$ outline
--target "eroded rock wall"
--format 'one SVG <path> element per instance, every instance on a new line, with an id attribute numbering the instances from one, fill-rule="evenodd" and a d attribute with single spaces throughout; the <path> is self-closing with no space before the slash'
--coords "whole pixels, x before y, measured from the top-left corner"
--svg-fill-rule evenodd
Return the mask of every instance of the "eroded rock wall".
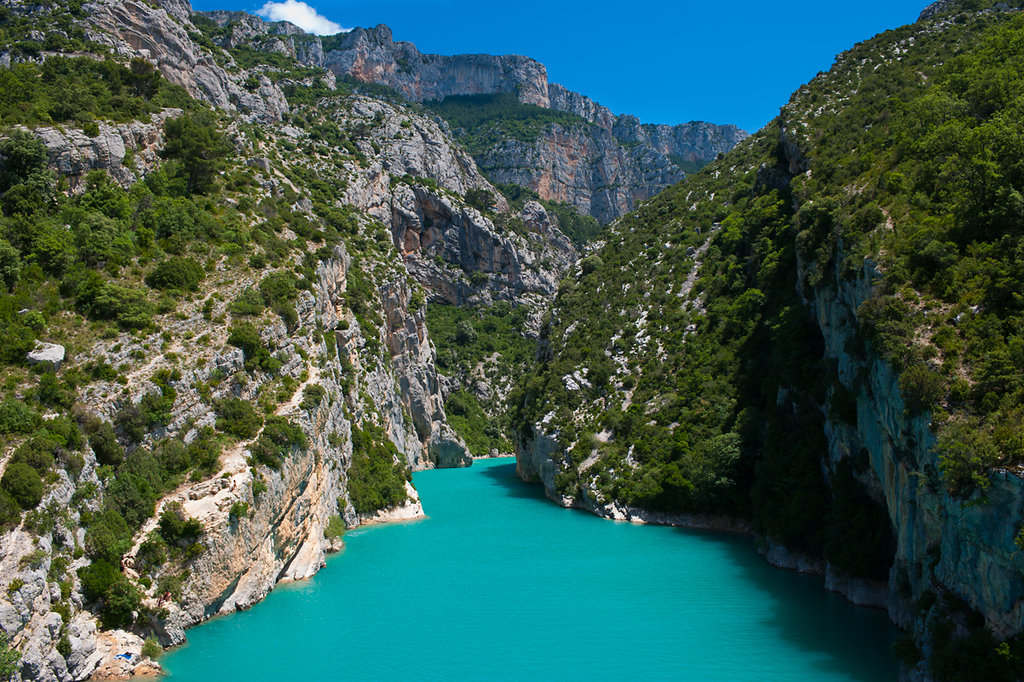
<path id="1" fill-rule="evenodd" d="M 680 164 L 704 165 L 748 136 L 735 126 L 696 122 L 679 125 L 645 125 L 634 116 L 619 116 L 585 96 L 548 81 L 545 66 L 530 58 L 513 55 L 424 55 L 411 42 L 395 41 L 389 27 L 360 28 L 328 39 L 303 34 L 286 22 L 267 22 L 241 12 L 208 12 L 203 14 L 231 32 L 221 40 L 222 46 L 255 45 L 258 49 L 285 54 L 309 65 L 327 68 L 337 76 L 386 85 L 416 103 L 458 95 L 516 93 L 521 102 L 580 116 L 580 125 L 551 125 L 531 141 L 505 140 L 475 157 L 482 170 L 494 181 L 517 184 L 536 190 L 543 199 L 568 202 L 580 211 L 607 223 L 686 175 Z"/>
<path id="2" fill-rule="evenodd" d="M 840 381 L 857 395 L 857 425 L 828 422 L 829 456 L 832 461 L 866 452 L 871 465 L 866 487 L 882 498 L 890 516 L 897 541 L 896 560 L 890 574 L 889 611 L 897 623 L 908 628 L 921 620 L 912 603 L 927 591 L 952 592 L 984 616 L 988 625 L 998 637 L 1008 637 L 1024 629 L 1024 558 L 1014 542 L 1024 513 L 1024 480 L 1014 471 L 993 472 L 985 503 L 954 498 L 946 490 L 939 473 L 939 460 L 928 415 L 909 417 L 899 387 L 898 375 L 889 363 L 876 357 L 862 363 L 847 352 L 858 332 L 857 309 L 870 295 L 877 274 L 868 262 L 856 279 L 849 281 L 839 279 L 816 289 L 810 303 L 826 343 L 826 355 L 837 363 Z"/>
<path id="3" fill-rule="evenodd" d="M 281 91 L 265 74 L 241 70 L 232 74 L 220 65 L 211 53 L 193 40 L 196 29 L 188 20 L 193 11 L 187 2 L 167 2 L 156 6 L 139 0 L 97 0 L 82 6 L 87 18 L 87 33 L 90 39 L 108 46 L 121 56 L 141 58 L 154 63 L 167 80 L 184 88 L 193 97 L 204 100 L 221 110 L 236 111 L 252 120 L 277 121 L 290 109 Z M 257 86 L 249 90 L 241 84 L 249 76 L 256 78 Z"/>

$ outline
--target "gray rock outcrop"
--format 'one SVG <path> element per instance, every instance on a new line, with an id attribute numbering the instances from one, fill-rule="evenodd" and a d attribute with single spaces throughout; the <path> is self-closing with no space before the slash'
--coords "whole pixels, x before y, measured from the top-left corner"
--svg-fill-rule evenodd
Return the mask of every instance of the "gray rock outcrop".
<path id="1" fill-rule="evenodd" d="M 521 102 L 549 107 L 546 68 L 534 59 L 515 55 L 462 55 L 448 56 L 423 54 L 410 42 L 394 42 L 391 29 L 383 24 L 372 28 L 358 28 L 338 37 L 337 44 L 325 53 L 322 65 L 340 75 L 349 75 L 359 80 L 384 84 L 398 91 L 413 101 L 441 100 L 450 95 L 485 94 L 500 92 L 517 92 Z"/>
<path id="2" fill-rule="evenodd" d="M 505 140 L 477 155 L 477 164 L 493 181 L 523 185 L 537 192 L 543 199 L 566 202 L 605 223 L 629 211 L 644 200 L 684 177 L 686 168 L 699 167 L 732 148 L 748 134 L 735 126 L 696 122 L 673 126 L 641 124 L 635 116 L 615 116 L 609 109 L 580 94 L 548 81 L 546 68 L 535 60 L 522 56 L 464 55 L 446 56 L 421 53 L 412 43 L 394 40 L 389 27 L 360 28 L 331 38 L 326 50 L 320 37 L 299 34 L 291 24 L 266 22 L 245 13 L 209 12 L 204 15 L 231 31 L 221 42 L 227 46 L 247 44 L 261 50 L 283 53 L 308 65 L 327 68 L 335 75 L 388 86 L 413 102 L 440 100 L 453 95 L 515 93 L 521 102 L 568 113 L 579 117 L 579 125 L 552 124 L 531 141 Z"/>
<path id="3" fill-rule="evenodd" d="M 471 157 L 450 138 L 439 123 L 383 102 L 359 96 L 335 121 L 342 128 L 367 130 L 363 144 L 367 158 L 346 189 L 346 200 L 390 227 L 393 243 L 403 257 L 408 270 L 433 296 L 454 304 L 489 303 L 495 300 L 524 300 L 523 296 L 553 294 L 561 277 L 576 259 L 576 251 L 538 203 L 526 206 L 523 217 L 510 216 L 506 200 L 482 175 Z M 494 212 L 486 215 L 463 202 L 464 194 L 473 189 L 489 191 L 495 200 Z M 513 218 L 520 218 L 527 229 L 520 232 L 511 229 Z"/>
<path id="4" fill-rule="evenodd" d="M 44 364 L 48 364 L 55 369 L 59 367 L 65 358 L 65 347 L 59 344 L 45 343 L 37 343 L 37 347 L 28 353 L 26 358 L 30 365 Z"/>
<path id="5" fill-rule="evenodd" d="M 137 121 L 123 124 L 98 123 L 98 135 L 91 137 L 76 128 L 36 128 L 32 132 L 44 142 L 49 158 L 49 165 L 68 180 L 72 190 L 79 188 L 83 179 L 90 170 L 105 169 L 111 178 L 126 188 L 137 179 L 137 173 L 144 173 L 155 167 L 158 162 L 158 151 L 163 142 L 162 127 L 167 118 L 180 115 L 180 110 L 168 109 L 151 116 L 149 123 Z M 133 161 L 130 165 L 123 164 L 130 151 Z"/>
<path id="6" fill-rule="evenodd" d="M 88 18 L 88 34 L 91 39 L 108 46 L 120 55 L 145 59 L 155 64 L 167 80 L 186 89 L 191 96 L 205 100 L 217 108 L 238 112 L 254 120 L 277 121 L 289 110 L 282 91 L 264 75 L 244 72 L 229 75 L 211 52 L 194 41 L 190 34 L 197 31 L 187 18 L 193 13 L 187 0 L 167 0 L 157 7 L 138 0 L 96 0 L 83 6 Z M 253 92 L 240 85 L 250 74 L 258 80 Z"/>

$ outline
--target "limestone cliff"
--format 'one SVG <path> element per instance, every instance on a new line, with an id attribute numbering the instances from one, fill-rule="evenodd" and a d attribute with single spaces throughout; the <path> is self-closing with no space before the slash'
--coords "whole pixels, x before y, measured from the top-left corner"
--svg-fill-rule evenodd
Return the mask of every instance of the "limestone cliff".
<path id="1" fill-rule="evenodd" d="M 449 56 L 422 54 L 411 42 L 394 42 L 391 30 L 384 24 L 371 29 L 358 28 L 336 37 L 336 42 L 325 52 L 323 65 L 339 75 L 350 75 L 362 81 L 382 83 L 400 92 L 412 101 L 440 100 L 452 95 L 518 92 L 521 102 L 548 107 L 546 68 L 534 60 L 523 56 L 463 55 Z"/>
<path id="2" fill-rule="evenodd" d="M 196 31 L 189 21 L 192 12 L 188 3 L 150 4 L 134 0 L 120 1 L 99 0 L 82 7 L 88 18 L 87 27 L 90 38 L 113 49 L 116 54 L 144 58 L 153 62 L 170 82 L 183 87 L 194 97 L 204 99 L 219 108 L 239 112 L 248 117 L 265 121 L 280 120 L 282 114 L 288 111 L 288 105 L 279 88 L 262 74 L 230 73 L 222 67 L 211 53 L 195 41 Z M 257 79 L 254 87 L 243 87 L 242 82 L 250 75 Z"/>
<path id="3" fill-rule="evenodd" d="M 159 6 L 131 1 L 92 3 L 78 20 L 95 44 L 109 46 L 119 58 L 146 58 L 168 80 L 226 114 L 219 124 L 231 150 L 205 206 L 207 228 L 236 230 L 233 244 L 212 248 L 201 239 L 176 247 L 142 230 L 142 242 L 202 258 L 202 288 L 150 304 L 143 279 L 150 261 L 98 276 L 119 292 L 135 291 L 152 321 L 132 331 L 114 324 L 101 335 L 78 337 L 56 377 L 101 365 L 110 371 L 71 390 L 74 415 L 63 408 L 49 415 L 106 430 L 120 456 L 103 465 L 88 439 L 51 481 L 38 508 L 0 536 L 5 595 L 0 601 L 0 628 L 22 656 L 16 680 L 69 680 L 131 676 L 155 669 L 141 655 L 144 636 L 155 635 L 163 646 L 181 643 L 188 627 L 214 615 L 253 605 L 280 581 L 305 579 L 322 567 L 325 554 L 341 547 L 339 526 L 422 515 L 414 488 L 405 482 L 406 501 L 380 510 L 359 512 L 353 491 L 356 429 L 384 435 L 371 446 L 397 471 L 471 464 L 465 445 L 447 422 L 435 348 L 424 323 L 427 300 L 480 303 L 503 300 L 530 307 L 534 319 L 576 257 L 575 249 L 539 205 L 529 204 L 516 216 L 441 122 L 372 98 L 330 92 L 321 99 L 288 103 L 280 86 L 333 85 L 332 74 L 239 69 L 230 53 L 202 39 L 187 3 L 166 2 Z M 189 199 L 150 196 L 147 182 L 164 176 L 167 121 L 192 114 L 168 108 L 126 124 L 99 120 L 92 132 L 73 125 L 24 127 L 41 142 L 45 165 L 72 202 L 108 180 L 115 195 L 149 196 L 132 209 L 138 216 L 158 202 L 171 213 Z M 92 565 L 96 519 L 116 506 L 110 489 L 123 461 L 147 457 L 168 443 L 183 449 L 205 440 L 215 448 L 210 470 L 180 473 L 149 507 L 144 496 L 129 546 L 108 563 L 142 601 L 127 617 L 131 630 L 105 629 L 95 615 L 107 598 L 87 597 L 81 571 Z M 150 549 L 167 514 L 198 522 L 202 534 L 186 554 L 155 560 Z M 235 438 L 222 434 L 224 401 L 250 404 L 267 427 Z M 315 41 L 282 23 L 271 34 L 298 59 L 316 61 Z M 276 277 L 289 282 L 284 307 L 264 306 L 260 286 Z M 124 418 L 162 398 L 161 414 L 128 435 Z M 292 434 L 276 456 L 264 460 L 270 424 Z M 4 435 L 0 473 L 30 437 Z M 232 23 L 239 42 L 267 34 L 262 21 Z M 244 351 L 230 336 L 240 325 L 258 333 Z M 467 203 L 471 190 L 493 199 L 483 212 Z M 182 215 L 175 229 L 193 229 L 192 217 Z M 239 300 L 259 302 L 239 313 Z M 126 651 L 135 655 L 130 662 L 114 657 Z"/>
<path id="4" fill-rule="evenodd" d="M 986 623 L 999 638 L 1011 637 L 1024 629 L 1024 558 L 1015 543 L 1024 509 L 1024 479 L 1015 470 L 993 472 L 991 487 L 983 504 L 952 497 L 941 480 L 938 455 L 929 416 L 909 417 L 897 374 L 888 362 L 875 357 L 864 363 L 846 352 L 858 330 L 858 308 L 870 296 L 877 273 L 868 262 L 857 279 L 816 288 L 809 304 L 816 316 L 826 344 L 827 356 L 836 361 L 840 380 L 851 390 L 858 384 L 855 427 L 838 420 L 828 421 L 829 457 L 833 463 L 866 451 L 871 464 L 869 484 L 885 502 L 897 540 L 896 559 L 890 573 L 889 612 L 900 626 L 924 628 L 924 619 L 911 608 L 910 600 L 936 588 L 956 595 L 985 617 Z"/>
<path id="5" fill-rule="evenodd" d="M 641 124 L 634 116 L 618 116 L 587 97 L 548 81 L 545 66 L 529 58 L 518 56 L 467 55 L 445 56 L 420 53 L 412 43 L 394 40 L 390 29 L 383 25 L 326 38 L 299 35 L 279 23 L 272 24 L 241 13 L 212 12 L 203 14 L 222 27 L 221 45 L 247 45 L 289 55 L 306 64 L 328 68 L 336 75 L 386 85 L 413 102 L 428 102 L 461 95 L 516 93 L 520 102 L 579 116 L 579 126 L 552 125 L 529 141 L 505 140 L 475 157 L 479 165 L 492 181 L 518 184 L 538 192 L 542 199 L 567 202 L 605 223 L 633 209 L 636 204 L 681 179 L 689 168 L 698 168 L 728 150 L 748 134 L 735 126 L 696 122 L 673 126 Z"/>

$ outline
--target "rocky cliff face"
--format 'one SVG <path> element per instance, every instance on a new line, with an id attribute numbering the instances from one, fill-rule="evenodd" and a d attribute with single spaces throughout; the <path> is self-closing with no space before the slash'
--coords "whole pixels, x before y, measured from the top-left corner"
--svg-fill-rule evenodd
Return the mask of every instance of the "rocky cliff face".
<path id="1" fill-rule="evenodd" d="M 106 424 L 166 389 L 173 397 L 166 417 L 131 448 L 152 449 L 172 438 L 189 444 L 217 422 L 219 400 L 239 398 L 299 428 L 307 444 L 288 446 L 278 469 L 254 460 L 260 437 L 239 439 L 226 446 L 212 475 L 185 481 L 161 498 L 122 558 L 121 572 L 140 592 L 150 623 L 131 632 L 103 630 L 89 608 L 78 571 L 91 563 L 82 553 L 90 520 L 103 511 L 110 472 L 100 473 L 95 451 L 84 447 L 82 472 L 48 483 L 41 525 L 24 524 L 0 537 L 0 559 L 7 597 L 0 599 L 0 627 L 23 657 L 16 679 L 47 680 L 123 677 L 154 670 L 153 663 L 140 657 L 145 633 L 154 633 L 165 646 L 182 642 L 186 628 L 219 613 L 247 607 L 262 599 L 279 581 L 309 578 L 342 543 L 326 528 L 422 514 L 414 489 L 407 484 L 408 502 L 377 514 L 357 514 L 350 487 L 354 428 L 379 427 L 400 463 L 414 469 L 470 465 L 466 447 L 448 424 L 444 408 L 446 388 L 436 369 L 436 352 L 425 325 L 426 301 L 487 303 L 502 299 L 532 307 L 534 319 L 577 253 L 540 205 L 530 203 L 516 216 L 442 124 L 395 105 L 355 95 L 290 106 L 266 72 L 236 69 L 229 54 L 200 41 L 188 4 L 166 3 L 159 7 L 131 1 L 90 3 L 84 19 L 90 38 L 126 57 L 150 59 L 165 77 L 199 99 L 236 116 L 223 126 L 234 147 L 231 172 L 251 179 L 246 200 L 269 208 L 244 213 L 243 222 L 260 223 L 284 206 L 302 222 L 317 225 L 322 212 L 333 210 L 355 250 L 308 243 L 308 254 L 287 251 L 302 238 L 279 225 L 272 239 L 288 253 L 279 272 L 305 271 L 289 324 L 268 311 L 252 319 L 265 346 L 282 366 L 270 372 L 253 366 L 242 351 L 227 344 L 228 320 L 241 321 L 228 306 L 246 291 L 257 291 L 267 262 L 250 267 L 242 260 L 210 255 L 203 290 L 139 334 L 116 332 L 77 349 L 61 370 L 99 362 L 118 368 L 120 382 L 94 381 L 76 394 L 76 409 Z M 163 123 L 183 112 L 168 108 L 147 120 L 118 124 L 99 121 L 94 136 L 69 126 L 32 129 L 45 147 L 50 169 L 81 193 L 87 172 L 101 171 L 125 189 L 162 167 Z M 185 561 L 146 568 L 143 548 L 165 510 L 176 510 L 202 524 L 202 550 Z M 270 27 L 245 15 L 232 17 L 228 45 L 270 35 L 273 49 L 315 63 L 317 43 L 286 23 Z M 464 196 L 473 189 L 495 197 L 486 212 L 469 206 Z M 0 468 L 24 438 L 4 443 Z M 157 585 L 166 577 L 179 581 L 169 597 Z M 227 211 L 240 204 L 236 196 L 220 206 Z M 132 663 L 114 657 L 125 651 L 136 655 Z M 324 187 L 336 192 L 327 205 L 322 198 Z"/>
<path id="2" fill-rule="evenodd" d="M 421 54 L 412 43 L 394 41 L 389 27 L 361 28 L 328 39 L 296 35 L 291 29 L 239 13 L 214 12 L 204 14 L 231 32 L 222 45 L 252 44 L 263 50 L 281 52 L 310 65 L 326 67 L 336 75 L 386 85 L 416 103 L 458 95 L 516 93 L 521 102 L 577 115 L 582 126 L 553 125 L 528 142 L 507 140 L 476 156 L 479 166 L 493 181 L 518 184 L 536 191 L 543 199 L 568 202 L 581 212 L 607 222 L 633 209 L 635 205 L 685 176 L 684 166 L 697 168 L 727 151 L 748 134 L 734 126 L 695 122 L 675 126 L 642 124 L 634 116 L 619 116 L 585 96 L 548 81 L 545 66 L 531 59 L 518 56 L 467 55 L 448 56 Z"/>
<path id="3" fill-rule="evenodd" d="M 538 205 L 524 209 L 519 216 L 511 216 L 505 198 L 482 176 L 473 159 L 452 141 L 439 122 L 409 113 L 399 107 L 366 97 L 358 97 L 331 117 L 338 127 L 370 131 L 357 143 L 367 156 L 362 166 L 351 171 L 344 198 L 388 226 L 394 243 L 410 273 L 434 296 L 453 304 L 488 303 L 498 300 L 522 301 L 532 296 L 549 297 L 556 289 L 559 278 L 576 259 L 576 251 Z M 471 190 L 484 190 L 495 199 L 493 210 L 486 213 L 465 204 L 464 195 Z M 526 229 L 517 233 L 508 226 L 512 217 L 525 221 Z"/>
<path id="4" fill-rule="evenodd" d="M 948 591 L 967 602 L 971 608 L 984 615 L 989 628 L 1002 639 L 1024 630 L 1024 560 L 1015 543 L 1024 508 L 1024 479 L 1014 470 L 993 473 L 987 503 L 980 504 L 951 497 L 940 478 L 938 457 L 928 414 L 914 419 L 907 414 L 897 375 L 886 361 L 874 358 L 864 364 L 846 352 L 858 330 L 857 309 L 871 295 L 876 273 L 869 262 L 854 282 L 835 281 L 831 286 L 817 287 L 809 304 L 815 314 L 826 343 L 827 355 L 837 363 L 840 380 L 851 390 L 859 383 L 856 427 L 836 421 L 828 421 L 829 457 L 832 462 L 867 451 L 871 465 L 868 484 L 885 502 L 897 540 L 896 560 L 890 573 L 889 612 L 900 626 L 923 628 L 925 619 L 913 611 L 912 602 L 931 590 Z"/>
<path id="5" fill-rule="evenodd" d="M 137 173 L 145 173 L 159 164 L 158 153 L 163 141 L 162 128 L 164 122 L 169 118 L 180 115 L 180 110 L 169 109 L 153 115 L 149 123 L 139 122 L 111 125 L 104 122 L 97 125 L 99 134 L 91 137 L 78 129 L 40 128 L 33 132 L 42 139 L 48 153 L 50 166 L 67 180 L 72 190 L 79 188 L 86 174 L 93 170 L 105 170 L 114 181 L 123 186 L 128 186 L 137 180 Z M 130 163 L 126 164 L 125 160 L 130 158 Z"/>
<path id="6" fill-rule="evenodd" d="M 400 92 L 412 101 L 440 100 L 452 95 L 487 94 L 498 92 L 518 92 L 521 102 L 548 107 L 546 68 L 534 60 L 523 56 L 464 55 L 448 56 L 423 54 L 410 42 L 394 42 L 391 31 L 387 26 L 379 25 L 371 29 L 358 28 L 337 37 L 337 43 L 326 52 L 322 65 L 339 75 L 351 75 L 359 80 L 384 84 Z"/>
<path id="7" fill-rule="evenodd" d="M 530 141 L 504 140 L 476 157 L 480 168 L 495 182 L 517 184 L 535 190 L 542 198 L 569 203 L 582 213 L 591 215 L 603 222 L 608 222 L 634 209 L 638 204 L 685 177 L 681 163 L 699 167 L 732 148 L 748 135 L 736 127 L 697 122 L 672 126 L 643 124 L 635 117 L 627 115 L 616 116 L 608 109 L 557 84 L 549 84 L 550 108 L 574 114 L 590 124 L 573 126 L 554 124 Z"/>
<path id="8" fill-rule="evenodd" d="M 480 155 L 478 161 L 480 168 L 497 182 L 517 184 L 532 189 L 545 199 L 569 203 L 582 213 L 607 222 L 634 208 L 638 202 L 649 198 L 666 186 L 682 179 L 685 174 L 664 156 L 641 144 L 622 144 L 610 130 L 589 126 L 563 126 L 555 124 L 533 141 L 505 140 Z"/>
<path id="9" fill-rule="evenodd" d="M 248 466 L 242 446 L 226 454 L 223 474 L 208 481 L 186 487 L 161 500 L 161 509 L 178 501 L 187 515 L 203 522 L 208 549 L 194 564 L 180 601 L 168 604 L 169 615 L 155 625 L 165 644 L 181 643 L 186 628 L 213 615 L 247 607 L 262 599 L 279 581 L 309 578 L 323 565 L 325 553 L 339 548 L 341 543 L 324 537 L 329 518 L 340 514 L 350 526 L 361 522 L 347 498 L 346 472 L 352 459 L 351 425 L 373 411 L 383 416 L 388 434 L 414 467 L 468 465 L 464 448 L 444 422 L 430 344 L 425 337 L 421 314 L 408 310 L 410 290 L 402 279 L 386 284 L 380 292 L 388 323 L 381 331 L 391 363 L 375 363 L 359 351 L 367 342 L 357 325 L 336 333 L 335 345 L 306 335 L 313 329 L 338 329 L 350 258 L 340 249 L 334 259 L 320 263 L 316 292 L 304 301 L 299 332 L 288 335 L 282 326 L 273 332 L 279 343 L 320 359 L 319 367 L 311 367 L 294 398 L 278 408 L 276 414 L 292 418 L 309 436 L 309 447 L 293 453 L 275 476 Z M 326 389 L 323 397 L 313 409 L 300 409 L 301 388 L 310 384 Z M 348 357 L 355 385 L 344 386 L 341 356 Z M 231 507 L 239 502 L 249 505 L 247 514 L 240 518 L 231 516 Z M 369 405 L 353 399 L 362 390 L 373 398 Z M 412 488 L 411 515 L 422 514 Z M 231 355 L 218 361 L 219 367 L 239 359 Z M 260 388 L 255 382 L 244 389 L 254 395 Z M 253 487 L 258 479 L 262 491 Z"/>
<path id="10" fill-rule="evenodd" d="M 242 71 L 231 74 L 220 65 L 212 54 L 194 40 L 197 30 L 189 21 L 192 11 L 188 3 L 167 3 L 156 5 L 130 0 L 123 2 L 102 0 L 82 6 L 87 16 L 87 33 L 91 40 L 109 46 L 117 55 L 142 58 L 154 62 L 167 80 L 186 89 L 191 96 L 208 101 L 217 108 L 238 112 L 250 119 L 264 121 L 277 121 L 288 109 L 288 105 L 280 89 L 264 75 Z M 256 88 L 247 88 L 241 85 L 248 76 L 256 78 Z"/>

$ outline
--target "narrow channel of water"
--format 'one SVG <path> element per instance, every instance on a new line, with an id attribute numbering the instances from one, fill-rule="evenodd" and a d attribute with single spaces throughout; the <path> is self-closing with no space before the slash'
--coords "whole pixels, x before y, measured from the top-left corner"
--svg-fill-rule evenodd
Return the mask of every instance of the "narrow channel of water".
<path id="1" fill-rule="evenodd" d="M 858 608 L 823 590 L 820 580 L 772 568 L 755 553 L 751 539 L 722 534 L 610 522 L 579 511 L 563 509 L 544 499 L 540 488 L 516 480 L 513 459 L 477 461 L 471 469 L 422 471 L 413 477 L 430 518 L 421 521 L 360 529 L 346 535 L 347 548 L 310 581 L 280 587 L 249 611 L 218 618 L 187 632 L 189 642 L 161 660 L 173 680 L 452 680 L 641 679 L 822 682 L 896 680 L 898 670 L 888 651 L 897 633 L 882 612 Z"/>

